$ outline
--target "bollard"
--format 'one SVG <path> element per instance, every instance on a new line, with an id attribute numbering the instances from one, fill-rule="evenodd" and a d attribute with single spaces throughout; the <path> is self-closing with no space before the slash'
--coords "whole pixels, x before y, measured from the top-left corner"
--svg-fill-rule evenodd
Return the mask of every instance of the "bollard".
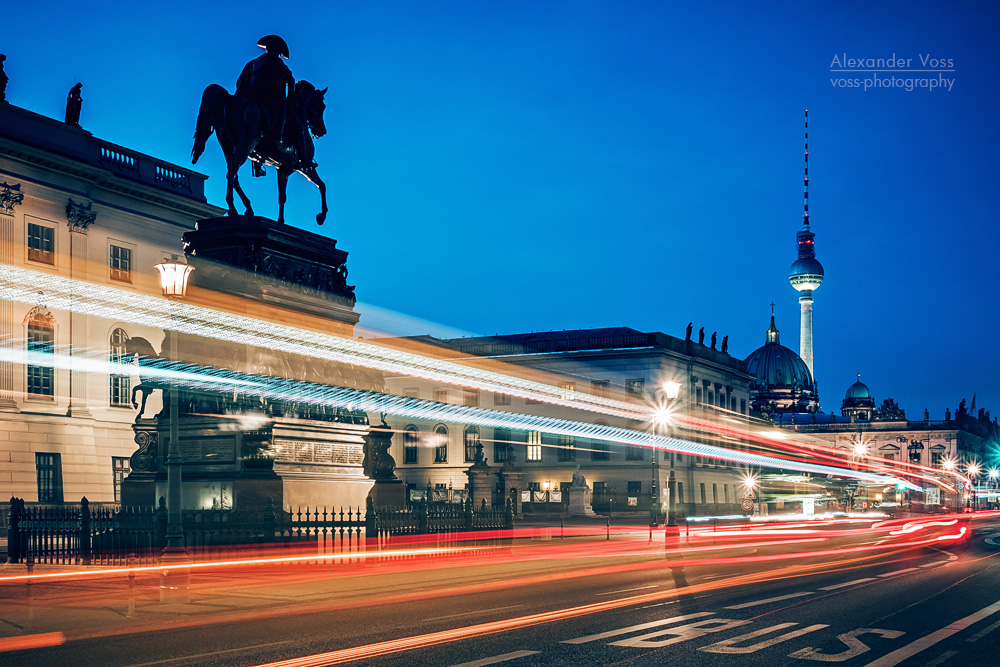
<path id="1" fill-rule="evenodd" d="M 129 594 L 128 607 L 126 615 L 127 618 L 133 618 L 135 614 L 135 575 L 134 568 L 136 565 L 136 558 L 134 553 L 130 553 L 128 559 L 128 566 L 130 569 L 128 576 L 128 584 Z"/>
<path id="2" fill-rule="evenodd" d="M 607 518 L 606 529 L 606 541 L 610 541 L 610 517 Z"/>
<path id="3" fill-rule="evenodd" d="M 560 538 L 564 540 L 564 519 L 562 516 L 560 519 Z"/>

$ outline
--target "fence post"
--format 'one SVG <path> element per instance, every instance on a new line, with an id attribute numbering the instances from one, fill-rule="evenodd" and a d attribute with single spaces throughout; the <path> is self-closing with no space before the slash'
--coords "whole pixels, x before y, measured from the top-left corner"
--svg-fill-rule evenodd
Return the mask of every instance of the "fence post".
<path id="1" fill-rule="evenodd" d="M 428 500 L 426 495 L 424 499 L 418 506 L 418 510 L 417 514 L 418 522 L 418 534 L 428 534 Z"/>
<path id="2" fill-rule="evenodd" d="M 372 499 L 369 495 L 366 499 L 365 517 L 364 518 L 366 550 L 370 549 L 377 545 L 378 538 L 376 524 L 376 513 Z"/>
<path id="3" fill-rule="evenodd" d="M 467 499 L 465 502 L 464 525 L 466 531 L 471 531 L 474 526 L 474 516 L 473 503 L 472 499 Z M 485 505 L 485 499 L 484 502 L 484 507 Z"/>
<path id="4" fill-rule="evenodd" d="M 91 514 L 89 506 L 89 500 L 84 496 L 81 501 L 80 516 L 79 541 L 79 554 L 83 565 L 90 565 L 92 561 L 91 544 Z"/>
<path id="5" fill-rule="evenodd" d="M 162 495 L 159 499 L 159 504 L 155 511 L 156 529 L 156 542 L 155 546 L 157 553 L 162 552 L 166 545 L 166 535 L 168 515 L 165 498 Z"/>
<path id="6" fill-rule="evenodd" d="M 20 523 L 22 515 L 22 500 L 12 496 L 10 500 L 10 509 L 8 533 L 8 551 L 7 562 L 13 564 L 18 563 L 21 555 L 21 546 Z"/>
<path id="7" fill-rule="evenodd" d="M 268 496 L 263 518 L 264 542 L 266 544 L 277 542 L 280 538 L 276 538 L 275 532 L 276 517 L 273 499 Z M 284 541 L 284 536 L 283 531 L 279 541 Z"/>
<path id="8" fill-rule="evenodd" d="M 504 529 L 513 529 L 514 525 L 514 512 L 512 500 L 508 499 L 505 504 L 504 515 Z"/>

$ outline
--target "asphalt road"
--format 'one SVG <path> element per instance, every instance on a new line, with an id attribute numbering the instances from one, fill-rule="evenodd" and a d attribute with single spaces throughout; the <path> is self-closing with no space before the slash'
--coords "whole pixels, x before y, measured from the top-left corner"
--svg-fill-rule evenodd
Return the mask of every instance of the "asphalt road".
<path id="1" fill-rule="evenodd" d="M 289 659 L 299 665 L 356 664 L 393 666 L 428 665 L 630 665 L 779 665 L 827 662 L 876 667 L 896 665 L 998 665 L 1000 656 L 1000 521 L 979 521 L 970 541 L 902 551 L 887 548 L 872 558 L 849 552 L 818 554 L 815 543 L 754 547 L 687 553 L 680 559 L 646 547 L 641 540 L 604 544 L 579 541 L 550 554 L 523 549 L 508 561 L 495 563 L 442 561 L 430 567 L 402 564 L 391 574 L 373 570 L 338 579 L 335 590 L 327 574 L 311 578 L 296 571 L 219 574 L 198 584 L 203 601 L 190 610 L 164 609 L 162 622 L 156 623 L 156 606 L 149 606 L 141 627 L 110 623 L 104 636 L 81 618 L 76 623 L 91 628 L 59 646 L 0 653 L 3 665 L 69 665 L 89 667 L 255 666 Z M 62 591 L 66 598 L 80 596 L 79 612 L 96 614 L 101 596 L 82 585 Z M 854 547 L 881 541 L 847 538 L 823 543 L 821 549 Z M 757 557 L 793 550 L 802 556 L 760 562 Z M 35 632 L 47 630 L 40 611 Z"/>

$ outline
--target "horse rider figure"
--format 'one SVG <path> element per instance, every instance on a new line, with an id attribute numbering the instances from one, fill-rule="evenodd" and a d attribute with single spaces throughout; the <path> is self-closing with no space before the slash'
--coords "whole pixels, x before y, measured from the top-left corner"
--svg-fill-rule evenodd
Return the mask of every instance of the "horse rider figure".
<path id="1" fill-rule="evenodd" d="M 276 35 L 267 35 L 258 40 L 257 45 L 265 49 L 265 53 L 246 64 L 238 78 L 235 94 L 251 101 L 257 105 L 261 111 L 262 141 L 278 150 L 281 146 L 287 112 L 288 97 L 292 93 L 295 83 L 294 77 L 282 58 L 289 59 L 289 53 L 287 45 L 283 39 Z M 257 167 L 255 162 L 255 175 L 257 175 Z"/>

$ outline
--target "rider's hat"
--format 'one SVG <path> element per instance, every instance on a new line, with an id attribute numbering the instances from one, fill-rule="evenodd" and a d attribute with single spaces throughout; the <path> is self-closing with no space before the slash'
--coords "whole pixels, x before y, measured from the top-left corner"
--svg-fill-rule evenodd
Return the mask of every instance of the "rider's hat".
<path id="1" fill-rule="evenodd" d="M 289 53 L 287 44 L 282 38 L 276 35 L 267 35 L 258 40 L 257 45 L 269 51 L 273 51 L 285 58 L 289 58 Z"/>

